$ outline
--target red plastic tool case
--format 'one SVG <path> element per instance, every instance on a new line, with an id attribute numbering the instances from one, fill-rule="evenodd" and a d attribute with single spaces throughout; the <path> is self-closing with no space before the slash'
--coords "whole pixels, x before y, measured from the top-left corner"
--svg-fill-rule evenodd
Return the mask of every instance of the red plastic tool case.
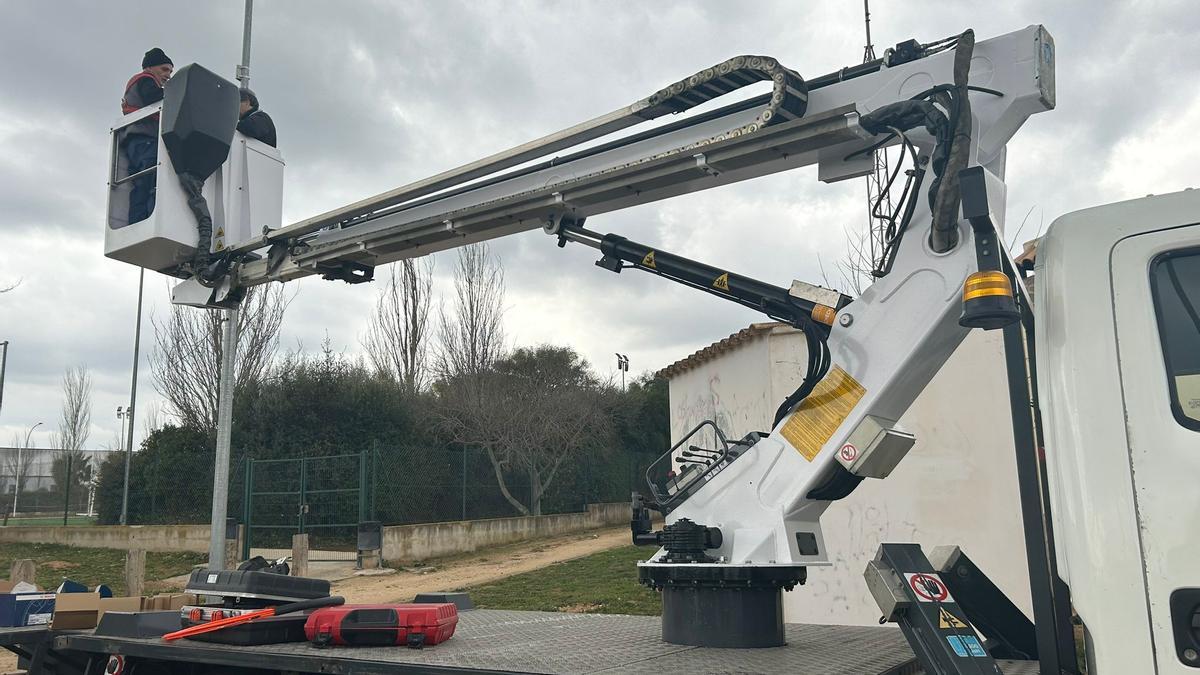
<path id="1" fill-rule="evenodd" d="M 310 614 L 305 624 L 305 633 L 308 640 L 320 646 L 330 645 L 374 646 L 405 645 L 418 648 L 443 642 L 453 635 L 458 620 L 457 607 L 452 603 L 422 604 L 347 605 L 317 609 Z"/>

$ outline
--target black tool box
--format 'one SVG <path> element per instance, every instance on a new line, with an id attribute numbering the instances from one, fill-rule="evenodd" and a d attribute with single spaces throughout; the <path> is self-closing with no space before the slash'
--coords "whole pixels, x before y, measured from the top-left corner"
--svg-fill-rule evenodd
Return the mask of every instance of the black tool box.
<path id="1" fill-rule="evenodd" d="M 279 602 L 290 602 L 327 597 L 330 593 L 330 584 L 328 580 L 287 576 L 270 572 L 237 570 L 213 570 L 201 569 L 193 571 L 186 588 L 186 592 L 204 595 L 265 600 Z"/>
<path id="2" fill-rule="evenodd" d="M 298 613 L 258 619 L 241 624 L 227 627 L 208 633 L 199 633 L 186 639 L 220 644 L 250 646 L 294 642 L 303 642 L 307 640 L 305 629 L 308 613 Z M 191 621 L 186 615 L 181 617 L 180 623 L 184 629 L 204 623 Z"/>

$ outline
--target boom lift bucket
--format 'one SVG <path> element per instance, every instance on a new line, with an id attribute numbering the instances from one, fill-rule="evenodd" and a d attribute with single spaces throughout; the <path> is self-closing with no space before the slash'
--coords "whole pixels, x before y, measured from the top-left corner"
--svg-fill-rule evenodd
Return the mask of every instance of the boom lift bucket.
<path id="1" fill-rule="evenodd" d="M 188 205 L 188 196 L 180 184 L 179 173 L 202 166 L 209 174 L 201 191 L 213 218 L 210 252 L 216 253 L 282 224 L 282 191 L 284 162 L 278 150 L 235 131 L 230 142 L 211 129 L 225 125 L 229 115 L 236 124 L 236 104 L 230 109 L 228 94 L 217 94 L 222 90 L 236 91 L 237 86 L 194 64 L 178 70 L 176 77 L 167 83 L 165 100 L 124 116 L 110 129 L 110 153 L 105 244 L 105 256 L 181 278 L 191 276 L 185 267 L 194 259 L 199 241 L 198 223 Z M 124 145 L 131 125 L 151 117 L 157 130 L 157 163 L 142 173 L 131 175 Z M 155 196 L 153 209 L 147 218 L 129 223 L 130 197 L 135 180 L 152 180 Z M 163 139 L 164 125 L 174 127 L 166 130 L 173 140 L 186 135 L 189 142 L 173 142 L 171 152 Z"/>

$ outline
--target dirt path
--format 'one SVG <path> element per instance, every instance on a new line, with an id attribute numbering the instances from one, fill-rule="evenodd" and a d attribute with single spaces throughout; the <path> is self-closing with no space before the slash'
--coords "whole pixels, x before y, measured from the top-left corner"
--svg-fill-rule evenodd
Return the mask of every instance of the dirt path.
<path id="1" fill-rule="evenodd" d="M 543 567 L 555 563 L 582 557 L 628 544 L 630 535 L 627 526 L 500 546 L 468 555 L 431 561 L 427 567 L 409 567 L 387 575 L 359 576 L 334 582 L 332 592 L 345 597 L 348 603 L 380 603 L 409 601 L 419 592 L 446 591 L 490 582 Z"/>

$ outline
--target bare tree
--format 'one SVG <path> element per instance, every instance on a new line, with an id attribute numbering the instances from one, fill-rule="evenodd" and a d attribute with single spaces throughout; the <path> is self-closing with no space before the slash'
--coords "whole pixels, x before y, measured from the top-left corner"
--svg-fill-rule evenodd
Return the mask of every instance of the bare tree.
<path id="1" fill-rule="evenodd" d="M 10 448 L 5 449 L 3 457 L 3 469 L 5 477 L 12 477 L 14 490 L 14 494 L 20 493 L 24 488 L 35 458 L 36 453 L 28 451 L 34 446 L 27 442 L 28 435 L 23 435 L 18 432 L 14 432 Z M 5 510 L 6 514 L 12 510 L 12 502 L 10 498 Z"/>
<path id="2" fill-rule="evenodd" d="M 210 433 L 215 431 L 222 345 L 221 340 L 223 311 L 202 311 L 173 305 L 169 317 L 162 321 L 152 318 L 155 334 L 155 348 L 149 358 L 157 391 L 167 400 L 169 410 L 182 424 Z M 235 389 L 262 379 L 278 347 L 278 334 L 287 307 L 295 296 L 286 294 L 282 286 L 250 288 L 242 302 L 235 368 Z"/>
<path id="3" fill-rule="evenodd" d="M 147 438 L 163 426 L 162 419 L 162 405 L 155 401 L 151 401 L 144 406 L 144 410 L 141 414 L 142 424 L 142 437 Z M 116 447 L 119 449 L 123 447 L 123 443 L 118 436 L 118 443 Z"/>
<path id="4" fill-rule="evenodd" d="M 91 480 L 91 464 L 83 449 L 90 434 L 92 379 L 86 366 L 81 365 L 67 369 L 62 382 L 63 401 L 61 408 L 58 430 L 51 435 L 51 445 L 61 451 L 52 461 L 51 474 L 56 489 L 62 491 L 69 488 L 73 490 L 84 485 Z"/>
<path id="5" fill-rule="evenodd" d="M 486 451 L 502 494 L 519 513 L 540 516 L 542 499 L 565 463 L 585 452 L 602 452 L 611 447 L 614 434 L 612 389 L 599 382 L 586 362 L 568 347 L 541 346 L 533 349 L 518 349 L 474 377 L 464 376 L 443 382 L 439 392 L 437 412 L 443 427 L 456 442 Z M 513 480 L 528 479 L 528 493 L 516 493 L 510 484 Z"/>
<path id="6" fill-rule="evenodd" d="M 853 230 L 847 227 L 844 231 L 846 252 L 845 257 L 834 263 L 840 280 L 831 280 L 824 267 L 823 261 L 818 258 L 822 276 L 825 285 L 857 296 L 862 294 L 875 280 L 872 273 L 876 264 L 871 252 L 871 242 L 872 232 L 868 230 Z"/>
<path id="7" fill-rule="evenodd" d="M 459 248 L 454 283 L 453 315 L 448 316 L 444 309 L 440 311 L 439 344 L 436 363 L 438 374 L 443 379 L 477 376 L 492 364 L 504 351 L 503 314 L 504 276 L 499 258 L 493 255 L 485 242 Z"/>
<path id="8" fill-rule="evenodd" d="M 428 382 L 429 320 L 432 292 L 433 263 L 429 257 L 422 260 L 406 259 L 391 268 L 389 280 L 379 296 L 372 319 L 362 344 L 374 369 L 398 383 L 405 392 L 412 394 L 422 391 Z"/>
<path id="9" fill-rule="evenodd" d="M 68 369 L 64 375 L 62 383 L 63 399 L 58 430 L 51 435 L 51 445 L 61 450 L 77 452 L 82 450 L 90 434 L 92 379 L 86 365 L 80 365 Z"/>

